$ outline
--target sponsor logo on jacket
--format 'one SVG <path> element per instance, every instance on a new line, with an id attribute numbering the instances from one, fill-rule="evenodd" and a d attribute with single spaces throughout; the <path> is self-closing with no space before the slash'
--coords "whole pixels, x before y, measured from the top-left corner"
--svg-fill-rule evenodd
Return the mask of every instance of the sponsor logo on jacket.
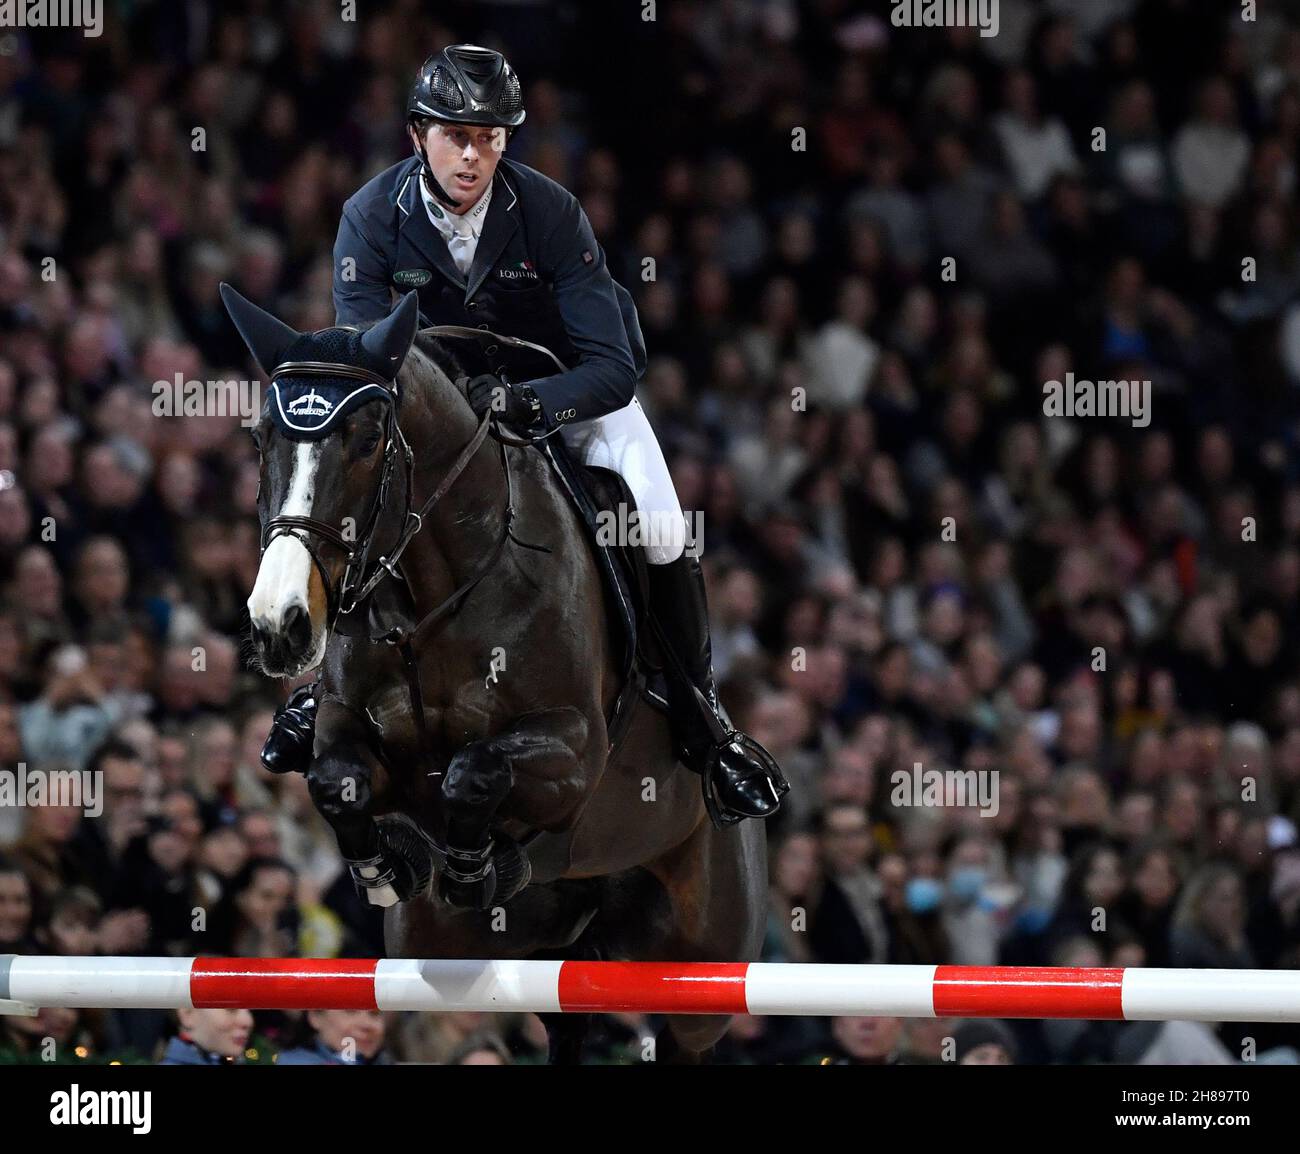
<path id="1" fill-rule="evenodd" d="M 539 281 L 539 276 L 531 260 L 526 259 L 509 266 L 503 266 L 497 269 L 497 275 L 501 280 L 526 281 Z"/>

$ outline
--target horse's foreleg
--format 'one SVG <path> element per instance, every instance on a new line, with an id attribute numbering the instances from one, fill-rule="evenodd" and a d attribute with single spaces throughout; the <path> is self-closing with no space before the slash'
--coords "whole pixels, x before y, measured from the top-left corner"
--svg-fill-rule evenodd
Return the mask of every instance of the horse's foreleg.
<path id="1" fill-rule="evenodd" d="M 340 852 L 357 887 L 371 905 L 386 907 L 414 896 L 426 888 L 432 874 L 432 857 L 422 836 L 407 822 L 391 819 L 395 824 L 382 830 L 375 820 L 375 776 L 380 770 L 372 752 L 364 741 L 352 735 L 329 735 L 306 776 L 313 803 L 335 832 Z"/>
<path id="2" fill-rule="evenodd" d="M 576 809 L 589 789 L 591 775 L 583 763 L 588 737 L 588 722 L 577 710 L 561 709 L 526 715 L 511 729 L 465 746 L 450 760 L 441 791 L 446 815 L 446 860 L 440 879 L 440 893 L 446 901 L 457 906 L 482 909 L 494 901 L 505 902 L 528 883 L 532 872 L 522 849 L 507 839 L 492 834 L 491 826 L 509 796 L 508 816 L 517 816 L 537 828 L 559 828 Z"/>

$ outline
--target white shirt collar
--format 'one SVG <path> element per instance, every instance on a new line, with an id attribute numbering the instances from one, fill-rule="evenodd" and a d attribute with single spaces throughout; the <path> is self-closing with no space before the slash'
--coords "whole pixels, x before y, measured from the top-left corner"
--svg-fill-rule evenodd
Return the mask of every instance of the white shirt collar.
<path id="1" fill-rule="evenodd" d="M 467 212 L 457 215 L 451 214 L 437 202 L 426 186 L 422 176 L 417 174 L 418 186 L 429 217 L 435 228 L 448 239 L 455 233 L 464 236 L 472 235 L 476 240 L 480 236 L 492 195 L 494 182 L 490 181 L 481 196 Z"/>

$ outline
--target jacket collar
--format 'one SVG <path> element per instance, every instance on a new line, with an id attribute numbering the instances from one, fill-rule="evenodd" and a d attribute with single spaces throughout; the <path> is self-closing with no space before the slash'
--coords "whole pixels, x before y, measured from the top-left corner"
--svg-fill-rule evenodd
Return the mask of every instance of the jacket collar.
<path id="1" fill-rule="evenodd" d="M 493 194 L 469 273 L 466 301 L 475 294 L 505 249 L 518 226 L 517 193 L 504 174 L 504 160 L 494 173 Z"/>
<path id="2" fill-rule="evenodd" d="M 420 160 L 414 157 L 404 177 L 397 182 L 396 201 L 399 217 L 399 229 L 395 271 L 421 267 L 435 269 L 455 285 L 464 287 L 465 280 L 452 259 L 446 242 L 433 226 L 424 207 L 418 186 L 421 168 Z M 406 250 L 414 250 L 414 257 Z"/>
<path id="3" fill-rule="evenodd" d="M 518 227 L 518 196 L 513 182 L 506 177 L 506 161 L 500 163 L 494 176 L 492 194 L 468 278 L 462 275 L 451 258 L 446 242 L 429 219 L 419 189 L 421 163 L 418 157 L 413 157 L 398 181 L 394 195 L 399 217 L 398 268 L 409 267 L 402 257 L 402 242 L 409 244 L 417 254 L 454 284 L 465 289 L 465 301 L 470 300 L 478 290 Z"/>

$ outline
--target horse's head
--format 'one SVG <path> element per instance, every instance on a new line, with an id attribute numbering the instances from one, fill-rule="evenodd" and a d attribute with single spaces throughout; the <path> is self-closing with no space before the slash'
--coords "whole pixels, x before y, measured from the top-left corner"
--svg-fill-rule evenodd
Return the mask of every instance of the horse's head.
<path id="1" fill-rule="evenodd" d="M 389 317 L 365 331 L 339 327 L 301 334 L 222 284 L 223 302 L 249 349 L 271 381 L 254 435 L 260 454 L 259 512 L 263 553 L 255 585 L 247 603 L 255 649 L 264 671 L 273 676 L 294 677 L 321 664 L 334 616 L 354 598 L 378 522 L 383 515 L 405 448 L 397 423 L 397 376 L 414 339 L 418 318 L 416 294 L 408 294 Z"/>

